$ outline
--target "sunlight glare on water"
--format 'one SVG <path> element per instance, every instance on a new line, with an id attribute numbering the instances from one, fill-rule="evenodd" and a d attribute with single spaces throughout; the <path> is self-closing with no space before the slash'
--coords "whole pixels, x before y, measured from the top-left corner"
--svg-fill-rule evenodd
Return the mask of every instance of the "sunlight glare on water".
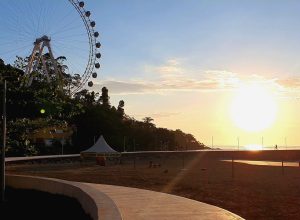
<path id="1" fill-rule="evenodd" d="M 253 144 L 249 144 L 251 145 L 246 145 L 245 148 L 246 150 L 250 150 L 255 151 L 263 150 L 263 146 L 261 145 Z"/>
<path id="2" fill-rule="evenodd" d="M 292 161 L 286 162 L 286 161 L 282 163 L 283 162 L 277 161 L 260 161 L 242 160 L 234 160 L 235 163 L 240 163 L 252 165 L 263 166 L 274 166 L 279 167 L 283 165 L 283 166 L 288 167 L 300 167 L 300 163 L 297 161 Z M 222 161 L 228 162 L 232 162 L 232 160 L 224 160 Z"/>

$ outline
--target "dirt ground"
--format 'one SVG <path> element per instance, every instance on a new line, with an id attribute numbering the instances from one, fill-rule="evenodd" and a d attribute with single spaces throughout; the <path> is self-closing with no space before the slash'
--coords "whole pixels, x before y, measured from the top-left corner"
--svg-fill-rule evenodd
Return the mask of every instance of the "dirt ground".
<path id="1" fill-rule="evenodd" d="M 201 157 L 175 157 L 156 157 L 151 158 L 133 157 L 123 159 L 121 164 L 113 161 L 107 161 L 106 167 L 97 165 L 95 161 L 85 162 L 54 163 L 50 164 L 31 164 L 9 165 L 6 171 L 11 174 L 16 174 L 40 176 L 56 178 L 74 181 L 119 185 L 147 189 L 174 194 L 193 199 L 203 202 L 221 207 L 237 214 L 246 219 L 253 220 L 263 219 L 266 220 L 289 219 L 300 219 L 300 167 L 285 167 L 283 171 L 281 167 L 259 166 L 236 163 L 232 166 L 232 162 L 223 162 L 218 160 Z M 149 165 L 150 160 L 155 166 L 150 169 Z"/>

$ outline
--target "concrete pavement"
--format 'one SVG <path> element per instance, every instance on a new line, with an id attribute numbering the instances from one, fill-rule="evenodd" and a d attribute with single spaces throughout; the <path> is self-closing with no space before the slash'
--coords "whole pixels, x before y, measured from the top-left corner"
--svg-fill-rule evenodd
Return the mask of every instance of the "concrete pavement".
<path id="1" fill-rule="evenodd" d="M 87 213 L 91 214 L 94 220 L 98 219 L 111 220 L 172 220 L 176 219 L 185 220 L 241 220 L 244 219 L 228 211 L 215 206 L 189 199 L 169 194 L 133 188 L 109 185 L 86 183 L 79 183 L 54 179 L 48 178 L 9 175 L 6 183 L 10 186 L 23 189 L 34 189 L 54 193 L 67 195 L 75 198 L 80 202 Z M 57 158 L 70 157 L 76 157 L 80 155 L 64 155 L 58 156 L 53 156 L 30 157 L 22 158 L 6 158 L 6 162 L 14 161 Z M 94 207 L 92 211 L 90 207 Z"/>
<path id="2" fill-rule="evenodd" d="M 109 185 L 75 182 L 49 178 L 14 175 L 8 175 L 6 179 L 7 186 L 19 189 L 30 189 L 57 194 L 65 195 L 77 199 L 87 213 L 95 220 L 172 220 L 176 219 L 181 220 L 242 220 L 242 218 L 224 209 L 193 200 L 169 194 L 134 188 Z"/>
<path id="3" fill-rule="evenodd" d="M 123 220 L 172 220 L 176 219 L 185 220 L 241 220 L 244 219 L 224 209 L 193 200 L 169 194 L 134 188 L 125 187 L 108 185 L 84 183 L 100 191 L 112 199 L 118 208 Z"/>
<path id="4" fill-rule="evenodd" d="M 26 161 L 38 160 L 49 159 L 59 159 L 63 158 L 65 159 L 69 158 L 80 157 L 80 154 L 70 154 L 68 155 L 54 155 L 38 156 L 22 157 L 7 157 L 5 158 L 5 162 L 9 162 Z"/>

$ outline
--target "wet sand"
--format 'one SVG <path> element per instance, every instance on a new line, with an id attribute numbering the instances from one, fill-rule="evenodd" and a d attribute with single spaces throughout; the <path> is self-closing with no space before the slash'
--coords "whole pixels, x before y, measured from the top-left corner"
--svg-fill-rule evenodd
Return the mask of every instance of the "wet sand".
<path id="1" fill-rule="evenodd" d="M 54 164 L 29 164 L 9 165 L 7 168 L 8 173 L 15 174 L 20 174 L 33 175 L 57 178 L 75 181 L 119 185 L 147 189 L 174 194 L 204 202 L 224 208 L 241 216 L 247 219 L 300 219 L 300 167 L 289 167 L 265 166 L 225 162 L 216 157 L 211 157 L 203 155 L 192 155 L 178 154 L 176 155 L 162 156 L 152 155 L 150 156 L 132 155 L 122 159 L 122 164 L 114 164 L 118 161 L 107 161 L 106 167 L 97 165 L 94 160 L 89 162 L 76 162 L 65 164 L 56 163 Z M 149 168 L 150 160 L 154 166 Z"/>

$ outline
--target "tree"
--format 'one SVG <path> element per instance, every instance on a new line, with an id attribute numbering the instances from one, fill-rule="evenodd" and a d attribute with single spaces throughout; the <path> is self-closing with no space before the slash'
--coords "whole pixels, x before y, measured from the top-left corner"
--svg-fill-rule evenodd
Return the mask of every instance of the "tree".
<path id="1" fill-rule="evenodd" d="M 9 74 L 11 80 L 8 81 L 7 99 L 8 127 L 8 154 L 11 156 L 32 155 L 50 152 L 58 152 L 55 147 L 46 149 L 43 144 L 35 144 L 30 142 L 30 135 L 41 128 L 61 126 L 60 123 L 73 129 L 73 139 L 67 152 L 78 153 L 90 146 L 94 143 L 94 137 L 99 137 L 100 134 L 104 135 L 107 141 L 117 150 L 123 150 L 124 136 L 126 136 L 126 149 L 131 150 L 135 149 L 142 150 L 163 150 L 190 149 L 202 149 L 206 146 L 196 140 L 193 135 L 185 133 L 179 129 L 175 131 L 164 128 L 156 128 L 152 117 L 146 117 L 139 121 L 125 114 L 124 107 L 126 103 L 122 100 L 119 101 L 117 108 L 110 105 L 108 93 L 108 89 L 103 86 L 100 98 L 98 98 L 98 93 L 84 89 L 78 92 L 73 97 L 66 88 L 62 90 L 55 89 L 58 85 L 56 80 L 51 80 L 50 84 L 46 80 L 40 79 L 35 80 L 30 87 L 22 87 L 20 79 L 24 74 L 23 67 L 26 66 L 27 59 L 17 58 L 16 64 L 20 69 L 5 64 L 0 59 L 0 88 L 2 83 L 1 76 Z M 69 75 L 64 73 L 65 80 L 69 80 L 68 84 L 80 82 L 80 76 L 76 75 Z M 67 70 L 63 65 L 64 57 L 56 58 L 60 64 L 59 68 L 63 71 Z M 0 100 L 2 100 L 2 93 L 0 93 Z M 41 113 L 42 108 L 45 112 Z"/>
<path id="2" fill-rule="evenodd" d="M 25 156 L 36 155 L 43 149 L 40 149 L 36 146 L 32 144 L 30 140 L 30 136 L 38 129 L 40 129 L 46 126 L 52 125 L 56 125 L 60 126 L 64 125 L 64 122 L 50 119 L 36 119 L 32 120 L 23 118 L 25 119 L 10 120 L 8 123 L 7 142 L 7 155 L 10 156 Z"/>
<path id="3" fill-rule="evenodd" d="M 122 100 L 120 100 L 119 103 L 117 110 L 119 114 L 123 117 L 124 115 L 124 110 L 125 102 Z"/>
<path id="4" fill-rule="evenodd" d="M 91 92 L 86 89 L 84 89 L 80 91 L 75 94 L 75 96 L 76 100 L 80 101 L 82 104 L 87 105 L 92 105 L 96 104 L 96 100 L 99 95 L 99 93 L 95 93 L 94 91 Z"/>
<path id="5" fill-rule="evenodd" d="M 150 117 L 146 117 L 142 119 L 144 123 L 146 126 L 147 127 L 155 127 L 155 124 L 151 122 L 155 120 L 154 119 Z"/>
<path id="6" fill-rule="evenodd" d="M 146 117 L 142 119 L 144 123 L 149 124 L 153 121 L 154 121 L 154 119 L 150 117 Z"/>
<path id="7" fill-rule="evenodd" d="M 12 65 L 16 68 L 25 72 L 29 59 L 29 57 L 24 58 L 19 56 L 16 56 L 16 60 L 14 61 L 14 65 Z"/>
<path id="8" fill-rule="evenodd" d="M 100 97 L 99 101 L 104 107 L 109 108 L 110 108 L 110 100 L 109 102 L 110 97 L 108 95 L 108 89 L 105 87 L 103 87 L 102 90 L 102 95 Z"/>

